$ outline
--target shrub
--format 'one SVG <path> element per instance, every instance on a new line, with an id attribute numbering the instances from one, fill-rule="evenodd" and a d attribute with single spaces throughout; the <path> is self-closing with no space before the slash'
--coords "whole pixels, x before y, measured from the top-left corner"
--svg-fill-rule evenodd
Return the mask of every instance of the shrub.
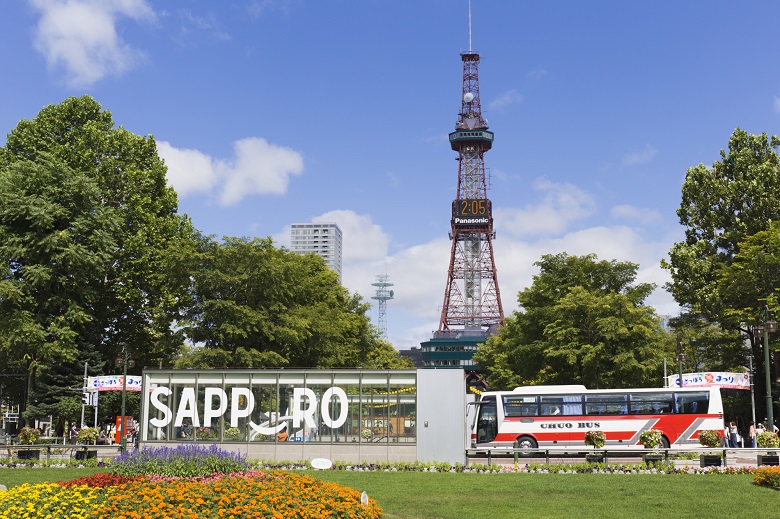
<path id="1" fill-rule="evenodd" d="M 36 428 L 24 427 L 20 431 L 18 436 L 21 444 L 29 445 L 37 443 L 39 439 L 40 435 L 40 431 Z"/>
<path id="2" fill-rule="evenodd" d="M 585 433 L 585 438 L 584 440 L 586 445 L 590 445 L 596 448 L 600 448 L 604 446 L 605 442 L 605 433 L 600 430 L 590 430 Z"/>
<path id="3" fill-rule="evenodd" d="M 780 439 L 777 434 L 773 432 L 765 431 L 765 432 L 758 434 L 756 438 L 758 446 L 764 448 L 776 448 L 780 447 Z"/>
<path id="4" fill-rule="evenodd" d="M 714 430 L 705 430 L 699 432 L 699 442 L 702 446 L 709 447 L 719 447 L 721 439 L 720 431 Z"/>
<path id="5" fill-rule="evenodd" d="M 235 427 L 231 427 L 224 431 L 224 439 L 238 440 L 243 438 L 243 434 L 241 430 Z"/>
<path id="6" fill-rule="evenodd" d="M 236 453 L 222 450 L 217 445 L 213 444 L 207 447 L 196 444 L 182 445 L 175 448 L 167 447 L 151 448 L 130 452 L 117 457 L 109 469 L 110 473 L 123 475 L 130 477 L 147 474 L 175 477 L 187 477 L 206 476 L 216 473 L 227 474 L 245 472 L 249 467 L 244 457 Z"/>
<path id="7" fill-rule="evenodd" d="M 754 473 L 754 484 L 776 488 L 780 487 L 780 467 L 771 467 L 763 468 L 764 467 L 756 469 Z"/>
<path id="8" fill-rule="evenodd" d="M 639 438 L 639 443 L 648 448 L 653 448 L 657 447 L 661 444 L 662 440 L 662 431 L 655 429 L 650 429 L 641 432 Z"/>
<path id="9" fill-rule="evenodd" d="M 98 429 L 94 428 L 87 427 L 79 430 L 77 434 L 77 438 L 79 443 L 86 444 L 94 444 L 99 434 Z"/>

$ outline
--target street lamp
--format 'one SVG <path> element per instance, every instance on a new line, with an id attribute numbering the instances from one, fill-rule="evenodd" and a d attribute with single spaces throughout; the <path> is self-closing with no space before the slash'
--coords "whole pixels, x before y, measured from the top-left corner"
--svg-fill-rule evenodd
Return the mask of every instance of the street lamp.
<path id="1" fill-rule="evenodd" d="M 683 377 L 683 364 L 686 359 L 686 355 L 682 343 L 681 338 L 678 337 L 677 340 L 676 361 L 678 362 L 679 386 L 682 388 L 684 386 Z"/>
<path id="2" fill-rule="evenodd" d="M 123 455 L 127 449 L 126 440 L 125 422 L 126 408 L 126 385 L 127 371 L 128 367 L 133 368 L 135 364 L 134 360 L 130 359 L 130 352 L 127 343 L 123 344 L 121 355 L 116 358 L 116 367 L 123 365 L 123 384 L 122 389 L 121 412 L 120 435 L 120 451 Z"/>
<path id="3" fill-rule="evenodd" d="M 770 365 L 769 342 L 769 333 L 777 330 L 777 323 L 769 314 L 767 304 L 762 307 L 762 322 L 756 325 L 756 331 L 763 334 L 764 358 L 764 362 L 766 389 L 766 403 L 767 431 L 772 432 L 774 429 L 774 423 L 772 397 L 771 388 Z"/>

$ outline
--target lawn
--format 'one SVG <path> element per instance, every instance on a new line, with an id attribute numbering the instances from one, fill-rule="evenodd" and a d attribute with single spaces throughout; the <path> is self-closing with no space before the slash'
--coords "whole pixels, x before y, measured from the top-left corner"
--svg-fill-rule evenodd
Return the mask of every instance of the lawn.
<path id="1" fill-rule="evenodd" d="M 759 517 L 776 507 L 780 496 L 777 491 L 752 484 L 753 477 L 749 475 L 551 474 L 480 474 L 458 473 L 310 471 L 316 477 L 367 492 L 382 507 L 386 518 L 453 518 L 484 519 L 524 517 L 545 518 L 614 518 L 641 517 L 651 514 L 696 517 L 714 513 L 721 514 L 739 513 L 742 517 Z M 89 469 L 35 468 L 31 469 L 0 469 L 0 482 L 9 488 L 26 482 L 61 481 L 100 472 L 105 469 Z"/>

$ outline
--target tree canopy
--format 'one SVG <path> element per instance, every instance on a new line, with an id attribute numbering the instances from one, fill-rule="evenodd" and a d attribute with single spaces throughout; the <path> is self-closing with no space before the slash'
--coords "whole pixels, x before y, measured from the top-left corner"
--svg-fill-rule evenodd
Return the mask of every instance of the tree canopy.
<path id="1" fill-rule="evenodd" d="M 752 356 L 758 373 L 764 370 L 761 335 L 756 333 L 756 326 L 767 308 L 778 313 L 777 294 L 780 284 L 780 266 L 777 259 L 780 252 L 780 190 L 780 157 L 778 153 L 780 138 L 766 134 L 754 135 L 737 128 L 730 137 L 727 150 L 720 150 L 720 158 L 709 167 L 702 164 L 688 169 L 683 187 L 680 207 L 677 211 L 681 224 L 685 227 L 685 240 L 674 244 L 662 266 L 670 271 L 672 280 L 667 287 L 675 298 L 691 316 L 679 322 L 680 331 L 685 323 L 699 322 L 699 328 L 719 327 L 722 331 L 716 341 L 699 341 L 693 344 L 695 355 L 707 357 L 706 369 L 740 370 L 749 365 L 748 355 Z M 756 392 L 765 393 L 764 377 L 756 377 Z M 747 352 L 744 347 L 746 339 L 751 347 Z"/>
<path id="2" fill-rule="evenodd" d="M 209 239 L 203 239 L 197 253 L 191 255 L 192 295 L 194 302 L 183 324 L 185 333 L 195 343 L 203 345 L 203 350 L 190 352 L 192 363 L 217 365 L 226 361 L 230 367 L 294 367 L 305 368 L 366 367 L 383 347 L 366 313 L 370 305 L 362 303 L 358 295 L 350 295 L 340 283 L 337 275 L 319 256 L 298 254 L 274 247 L 270 238 L 256 239 L 226 237 L 222 243 Z"/>
<path id="3" fill-rule="evenodd" d="M 593 388 L 660 385 L 662 381 L 662 366 L 664 354 L 673 348 L 670 338 L 662 330 L 655 310 L 642 304 L 655 287 L 650 284 L 635 284 L 637 265 L 627 262 L 597 260 L 596 255 L 572 256 L 562 253 L 555 255 L 546 255 L 536 264 L 540 269 L 531 286 L 517 294 L 521 309 L 505 320 L 505 326 L 478 351 L 474 359 L 487 373 L 492 388 L 509 388 L 519 385 L 544 384 L 581 384 Z"/>

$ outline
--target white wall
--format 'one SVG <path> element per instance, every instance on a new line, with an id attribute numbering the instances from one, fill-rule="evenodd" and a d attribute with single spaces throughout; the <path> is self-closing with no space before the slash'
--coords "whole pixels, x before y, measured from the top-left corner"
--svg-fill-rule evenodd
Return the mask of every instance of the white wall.
<path id="1" fill-rule="evenodd" d="M 432 461 L 456 463 L 465 463 L 464 436 L 466 413 L 465 377 L 462 369 L 419 369 L 417 373 L 417 460 L 422 461 Z"/>

